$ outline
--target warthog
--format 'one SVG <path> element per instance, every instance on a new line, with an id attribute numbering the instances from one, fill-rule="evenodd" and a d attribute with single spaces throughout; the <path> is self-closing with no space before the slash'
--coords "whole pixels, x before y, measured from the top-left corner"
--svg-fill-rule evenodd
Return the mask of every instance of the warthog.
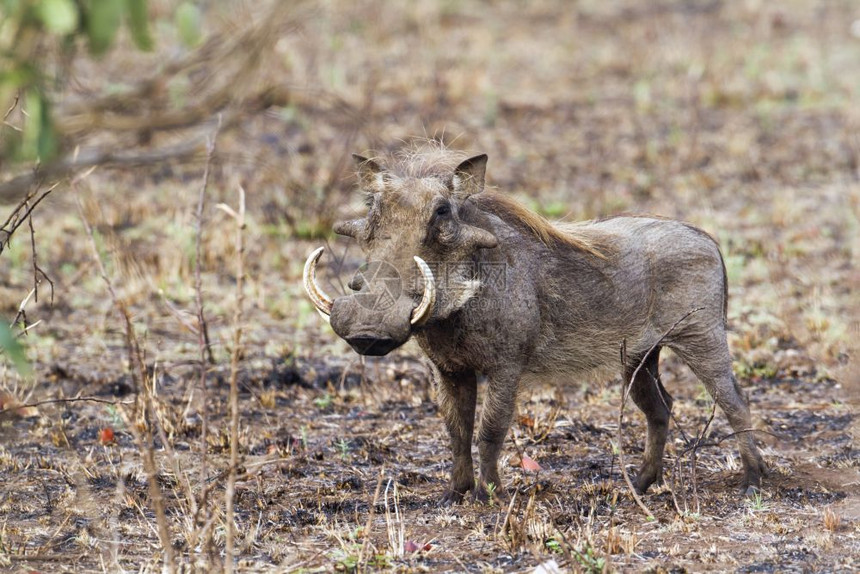
<path id="1" fill-rule="evenodd" d="M 670 347 L 694 372 L 724 412 L 737 435 L 744 469 L 742 492 L 749 493 L 758 488 L 765 466 L 753 439 L 749 406 L 733 374 L 726 335 L 727 278 L 719 247 L 707 233 L 681 222 L 651 217 L 618 217 L 583 223 L 551 223 L 504 195 L 484 190 L 487 155 L 468 157 L 439 146 L 425 147 L 383 161 L 357 156 L 359 184 L 369 210 L 364 218 L 335 224 L 336 233 L 355 238 L 371 263 L 348 284 L 355 293 L 332 300 L 316 285 L 315 268 L 323 248 L 310 255 L 305 268 L 305 287 L 314 304 L 336 332 L 361 355 L 385 355 L 414 336 L 432 364 L 440 408 L 449 434 L 454 466 L 444 503 L 459 502 L 467 492 L 484 501 L 489 491 L 501 492 L 498 459 L 513 417 L 518 389 L 536 378 L 572 379 L 620 368 L 627 382 L 642 363 L 631 385 L 631 397 L 648 419 L 644 461 L 634 482 L 640 493 L 662 478 L 662 461 L 672 402 L 657 374 L 660 347 Z M 479 481 L 475 480 L 471 450 L 477 397 L 477 373 L 484 373 L 488 382 L 478 429 Z M 621 345 L 626 347 L 626 364 L 621 365 Z"/>

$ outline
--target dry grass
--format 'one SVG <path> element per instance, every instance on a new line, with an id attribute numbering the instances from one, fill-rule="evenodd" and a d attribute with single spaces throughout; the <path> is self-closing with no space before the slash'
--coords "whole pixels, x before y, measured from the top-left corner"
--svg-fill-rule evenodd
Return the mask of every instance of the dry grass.
<path id="1" fill-rule="evenodd" d="M 53 571 L 160 570 L 164 556 L 154 502 L 161 491 L 174 555 L 188 568 L 205 569 L 222 559 L 230 524 L 222 505 L 229 469 L 235 468 L 235 569 L 286 571 L 372 570 L 527 571 L 552 559 L 568 570 L 853 570 L 860 550 L 860 470 L 856 435 L 860 374 L 851 344 L 860 333 L 858 255 L 860 251 L 860 142 L 857 138 L 860 41 L 848 28 L 860 15 L 850 2 L 734 3 L 552 3 L 384 3 L 322 3 L 269 54 L 265 75 L 309 96 L 219 137 L 205 204 L 234 203 L 238 184 L 248 191 L 244 236 L 245 282 L 237 288 L 235 223 L 207 206 L 198 250 L 195 230 L 202 166 L 167 165 L 151 171 L 94 172 L 87 190 L 56 189 L 33 215 L 39 265 L 56 283 L 54 306 L 45 295 L 25 307 L 33 327 L 25 338 L 37 375 L 29 380 L 0 365 L 1 390 L 21 402 L 92 396 L 114 404 L 84 401 L 40 404 L 31 418 L 0 412 L 0 561 L 17 569 Z M 623 211 L 659 213 L 701 225 L 722 241 L 731 285 L 730 318 L 737 373 L 750 395 L 771 473 L 761 498 L 736 499 L 739 465 L 732 441 L 696 451 L 694 493 L 688 441 L 704 430 L 712 405 L 690 373 L 671 355 L 664 360 L 664 384 L 676 398 L 673 434 L 667 448 L 667 484 L 643 497 L 657 521 L 648 520 L 628 495 L 615 454 L 620 446 L 631 465 L 641 457 L 645 421 L 628 407 L 619 445 L 620 384 L 576 380 L 526 393 L 506 449 L 508 504 L 438 508 L 450 460 L 425 369 L 411 344 L 384 360 L 359 360 L 318 318 L 300 291 L 301 264 L 313 246 L 330 237 L 331 221 L 361 208 L 351 192 L 349 155 L 426 133 L 490 155 L 489 183 L 548 216 L 574 220 Z M 114 311 L 74 206 L 78 200 L 118 299 L 127 307 L 143 362 L 136 377 L 149 383 L 155 469 L 146 470 L 135 426 L 121 416 L 131 400 L 126 328 Z M 16 235 L 0 261 L 0 315 L 13 317 L 32 286 L 31 244 L 27 235 Z M 345 263 L 322 274 L 335 294 L 360 262 L 356 250 L 340 240 L 331 245 Z M 195 270 L 197 262 L 215 365 L 201 355 Z M 117 53 L 104 64 L 114 82 L 132 82 L 128 53 Z M 234 428 L 227 405 L 233 357 L 240 418 Z M 718 411 L 703 442 L 713 442 L 731 431 Z M 235 340 L 235 314 L 244 297 L 241 346 Z M 525 455 L 541 464 L 537 474 L 515 464 Z M 194 501 L 213 505 L 199 522 L 192 511 Z M 116 444 L 100 444 L 99 431 L 113 428 Z M 90 73 L 75 90 L 108 81 Z M 237 467 L 230 464 L 232 433 L 237 436 Z M 205 368 L 206 394 L 200 394 L 200 367 Z"/>

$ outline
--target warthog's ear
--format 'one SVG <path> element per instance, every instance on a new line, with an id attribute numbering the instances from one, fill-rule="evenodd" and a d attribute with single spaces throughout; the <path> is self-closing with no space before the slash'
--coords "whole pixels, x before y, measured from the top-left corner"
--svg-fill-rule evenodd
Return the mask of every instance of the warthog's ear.
<path id="1" fill-rule="evenodd" d="M 384 170 L 376 161 L 357 154 L 351 154 L 357 165 L 358 171 L 359 184 L 362 190 L 374 193 L 383 191 L 384 187 Z"/>
<path id="2" fill-rule="evenodd" d="M 486 166 L 488 159 L 487 154 L 481 154 L 466 160 L 459 164 L 455 170 L 453 178 L 453 185 L 455 197 L 464 199 L 474 194 L 482 192 L 484 188 Z"/>
<path id="3" fill-rule="evenodd" d="M 467 245 L 479 248 L 484 248 L 491 249 L 497 247 L 498 241 L 495 235 L 490 232 L 475 226 L 465 225 L 462 228 L 461 235 L 463 242 Z"/>
<path id="4" fill-rule="evenodd" d="M 337 234 L 357 239 L 364 234 L 367 224 L 367 220 L 362 218 L 363 219 L 358 219 L 334 223 L 333 229 Z"/>

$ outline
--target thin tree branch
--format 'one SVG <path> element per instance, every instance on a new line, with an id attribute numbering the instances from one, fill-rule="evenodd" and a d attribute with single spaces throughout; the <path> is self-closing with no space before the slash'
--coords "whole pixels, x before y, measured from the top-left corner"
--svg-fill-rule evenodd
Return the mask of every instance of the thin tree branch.
<path id="1" fill-rule="evenodd" d="M 226 525 L 225 571 L 229 574 L 234 571 L 235 546 L 235 515 L 234 502 L 238 463 L 239 421 L 238 390 L 238 372 L 241 353 L 242 324 L 244 301 L 244 281 L 245 277 L 244 260 L 245 198 L 245 190 L 239 185 L 239 202 L 238 213 L 223 203 L 216 206 L 234 217 L 237 226 L 236 237 L 237 266 L 236 289 L 237 298 L 233 320 L 234 324 L 231 354 L 230 389 L 230 470 L 225 491 Z"/>
<path id="2" fill-rule="evenodd" d="M 115 401 L 107 399 L 103 399 L 96 397 L 73 397 L 69 398 L 48 399 L 16 405 L 8 408 L 0 409 L 0 416 L 24 408 L 33 408 L 48 404 L 74 403 L 79 402 L 91 402 L 115 406 L 120 405 L 128 405 L 133 403 L 129 401 Z"/>
<path id="3" fill-rule="evenodd" d="M 684 321 L 693 314 L 704 309 L 699 307 L 688 312 L 676 321 L 650 348 L 642 357 L 632 374 L 629 381 L 625 381 L 619 409 L 617 435 L 616 439 L 618 444 L 619 464 L 630 492 L 636 502 L 649 518 L 656 521 L 655 517 L 644 503 L 636 491 L 623 460 L 623 418 L 625 403 L 631 391 L 633 383 L 644 365 L 649 355 Z M 621 346 L 621 352 L 622 368 L 626 368 L 627 361 L 626 339 Z"/>

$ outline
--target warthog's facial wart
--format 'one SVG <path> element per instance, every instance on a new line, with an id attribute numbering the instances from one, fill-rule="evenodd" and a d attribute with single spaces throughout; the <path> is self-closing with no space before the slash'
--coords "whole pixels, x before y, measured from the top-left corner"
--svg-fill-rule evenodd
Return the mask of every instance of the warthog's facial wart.
<path id="1" fill-rule="evenodd" d="M 388 333 L 375 332 L 369 330 L 365 332 L 352 332 L 347 335 L 341 335 L 359 354 L 377 356 L 384 355 L 403 344 L 411 333 L 406 333 L 406 338 L 397 337 L 395 331 Z M 315 277 L 316 265 L 325 248 L 319 247 L 307 259 L 304 270 L 304 288 L 320 315 L 327 321 L 331 321 L 331 316 L 336 303 L 318 285 Z M 420 301 L 409 313 L 409 325 L 414 326 L 422 326 L 432 314 L 436 298 L 436 287 L 433 274 L 426 262 L 416 255 L 414 260 L 420 271 L 424 284 Z M 377 282 L 383 288 L 375 293 L 361 292 L 353 296 L 359 305 L 371 311 L 384 311 L 398 305 L 396 294 L 399 289 L 399 278 L 390 276 L 388 281 Z M 349 331 L 348 326 L 339 321 L 332 326 L 339 335 L 338 324 L 344 332 Z M 384 266 L 376 265 L 377 270 Z"/>

